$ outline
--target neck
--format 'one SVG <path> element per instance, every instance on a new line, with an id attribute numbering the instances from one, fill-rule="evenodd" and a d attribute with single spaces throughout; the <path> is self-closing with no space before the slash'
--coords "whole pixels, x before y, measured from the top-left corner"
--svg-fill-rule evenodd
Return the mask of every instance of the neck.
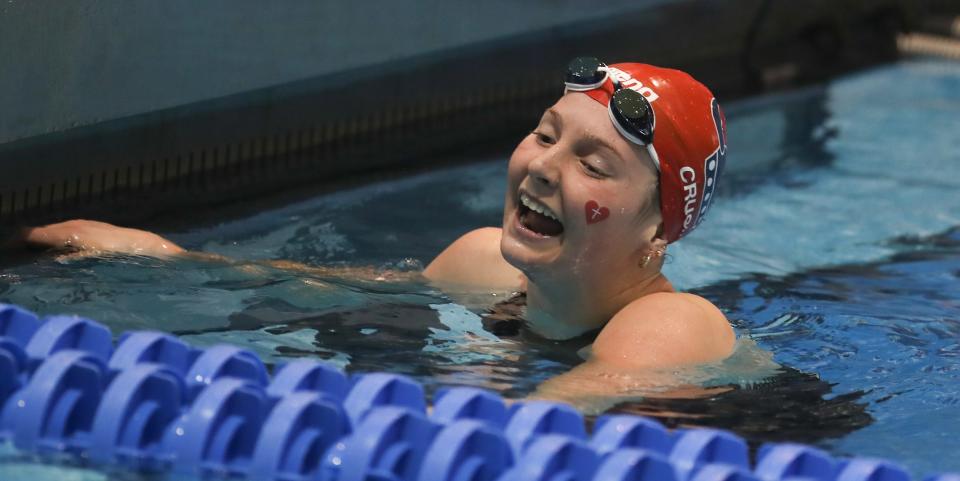
<path id="1" fill-rule="evenodd" d="M 668 280 L 657 270 L 638 277 L 619 286 L 609 282 L 591 282 L 581 278 L 553 280 L 527 278 L 527 320 L 533 330 L 539 334 L 551 339 L 568 339 L 602 327 L 618 312 L 635 299 L 657 292 L 668 292 L 673 290 Z"/>

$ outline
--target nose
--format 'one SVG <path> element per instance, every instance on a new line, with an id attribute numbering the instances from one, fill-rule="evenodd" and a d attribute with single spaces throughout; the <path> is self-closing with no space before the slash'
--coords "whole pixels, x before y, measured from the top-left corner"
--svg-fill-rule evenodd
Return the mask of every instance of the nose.
<path id="1" fill-rule="evenodd" d="M 559 182 L 560 171 L 558 163 L 560 162 L 558 149 L 556 147 L 548 149 L 532 160 L 528 165 L 528 175 L 534 180 L 536 185 L 540 187 L 553 187 L 557 186 Z"/>

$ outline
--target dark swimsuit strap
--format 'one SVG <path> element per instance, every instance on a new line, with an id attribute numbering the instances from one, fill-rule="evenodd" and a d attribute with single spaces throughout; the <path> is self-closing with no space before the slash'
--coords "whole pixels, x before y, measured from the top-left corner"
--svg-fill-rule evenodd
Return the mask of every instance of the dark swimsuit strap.
<path id="1" fill-rule="evenodd" d="M 525 325 L 524 317 L 526 305 L 526 292 L 518 292 L 506 300 L 500 302 L 490 308 L 485 314 L 481 315 L 482 324 L 485 330 L 499 337 L 509 337 L 518 336 L 521 330 Z"/>

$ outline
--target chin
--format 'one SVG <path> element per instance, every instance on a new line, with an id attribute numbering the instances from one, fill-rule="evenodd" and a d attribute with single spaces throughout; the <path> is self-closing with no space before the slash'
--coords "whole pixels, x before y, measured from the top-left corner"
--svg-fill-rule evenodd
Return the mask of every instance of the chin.
<path id="1" fill-rule="evenodd" d="M 528 255 L 524 255 L 523 249 L 518 249 L 513 240 L 507 239 L 505 235 L 501 239 L 500 249 L 502 256 L 507 263 L 526 274 L 531 262 Z"/>
<path id="2" fill-rule="evenodd" d="M 556 248 L 544 248 L 545 246 L 530 245 L 505 222 L 500 244 L 501 255 L 509 264 L 522 272 L 529 277 L 553 265 L 559 256 Z"/>
<path id="3" fill-rule="evenodd" d="M 526 264 L 524 261 L 523 248 L 518 243 L 510 231 L 510 225 L 506 218 L 510 216 L 504 216 L 506 217 L 502 226 L 500 244 L 500 252 L 505 261 L 512 266 L 523 271 Z"/>

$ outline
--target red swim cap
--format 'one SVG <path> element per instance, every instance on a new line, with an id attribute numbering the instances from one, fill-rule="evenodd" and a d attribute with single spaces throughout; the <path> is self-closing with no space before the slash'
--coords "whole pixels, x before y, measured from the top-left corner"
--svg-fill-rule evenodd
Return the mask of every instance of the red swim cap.
<path id="1" fill-rule="evenodd" d="M 704 218 L 713 198 L 717 181 L 725 163 L 726 151 L 725 118 L 714 96 L 705 86 L 682 71 L 637 63 L 624 63 L 608 66 L 609 77 L 601 86 L 584 92 L 607 108 L 614 90 L 613 81 L 619 81 L 622 88 L 634 90 L 645 96 L 653 108 L 655 116 L 653 145 L 659 159 L 660 181 L 660 205 L 664 226 L 664 235 L 667 242 L 674 242 L 693 230 Z"/>

